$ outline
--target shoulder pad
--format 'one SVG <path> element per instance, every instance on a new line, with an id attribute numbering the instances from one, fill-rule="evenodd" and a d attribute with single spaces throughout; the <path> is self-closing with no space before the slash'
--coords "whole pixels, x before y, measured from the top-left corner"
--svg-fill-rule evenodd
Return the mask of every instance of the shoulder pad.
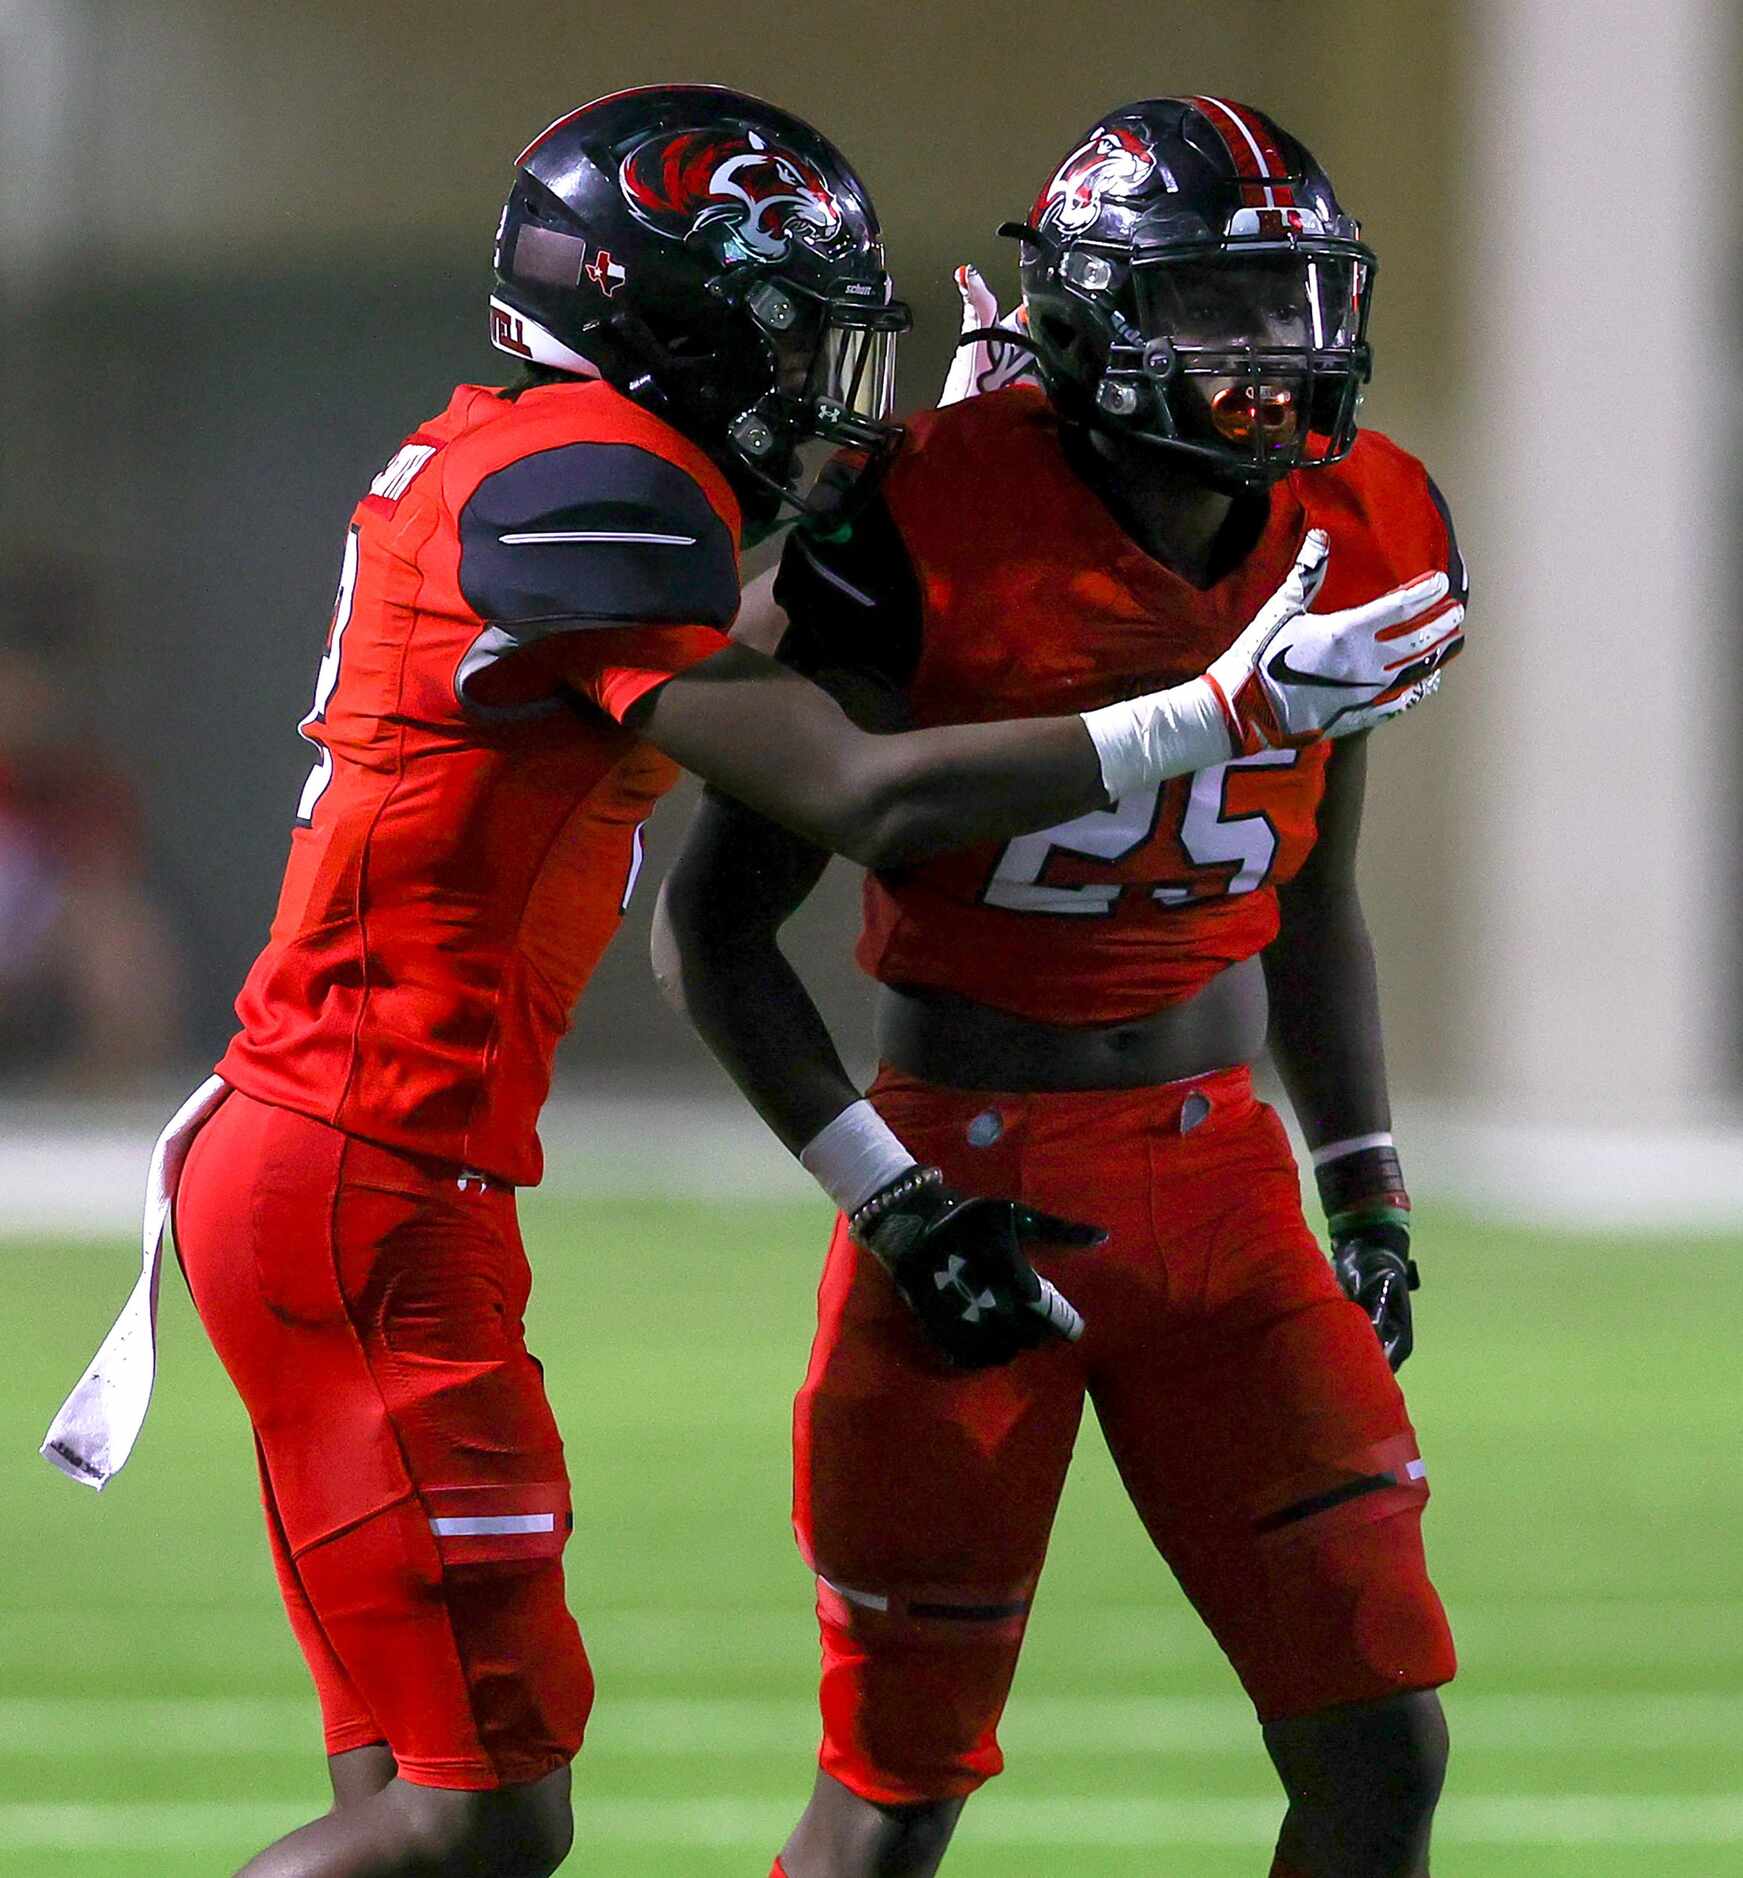
<path id="1" fill-rule="evenodd" d="M 1014 431 L 1039 422 L 1050 427 L 1058 422 L 1047 399 L 1036 383 L 1024 381 L 903 418 L 904 453 L 910 460 L 932 449 L 962 448 L 972 452 L 993 448 Z"/>
<path id="2" fill-rule="evenodd" d="M 480 618 L 524 640 L 555 628 L 632 623 L 729 625 L 738 610 L 740 590 L 736 553 L 729 531 L 694 476 L 640 444 L 588 442 L 566 444 L 531 453 L 481 479 L 459 515 L 461 593 Z"/>
<path id="3" fill-rule="evenodd" d="M 1340 526 L 1357 524 L 1380 555 L 1383 570 L 1403 579 L 1429 568 L 1445 569 L 1454 598 L 1463 599 L 1468 591 L 1467 573 L 1446 502 L 1419 459 L 1377 429 L 1359 430 L 1351 455 L 1337 463 L 1296 473 L 1291 479 L 1312 524 L 1331 527 L 1335 543 Z"/>

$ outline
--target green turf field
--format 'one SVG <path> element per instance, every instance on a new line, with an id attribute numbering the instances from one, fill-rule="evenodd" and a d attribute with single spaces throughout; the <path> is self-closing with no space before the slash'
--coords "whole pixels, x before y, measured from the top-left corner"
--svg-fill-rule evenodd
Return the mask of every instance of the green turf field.
<path id="1" fill-rule="evenodd" d="M 1456 1745 L 1435 1870 L 1443 1878 L 1711 1878 L 1743 1873 L 1743 1495 L 1737 1456 L 1743 1247 L 1521 1237 L 1429 1212 L 1418 1235 L 1430 1279 L 1408 1381 L 1434 1482 L 1430 1550 L 1459 1635 L 1465 1671 L 1448 1698 Z M 525 1212 L 537 1279 L 532 1330 L 568 1437 L 578 1528 L 568 1554 L 571 1594 L 593 1651 L 602 1695 L 577 1778 L 579 1845 L 568 1869 L 644 1878 L 761 1878 L 810 1782 L 814 1656 L 809 1584 L 786 1530 L 788 1400 L 803 1368 L 822 1209 L 647 1206 L 582 1211 L 535 1198 Z M 0 1381 L 0 1878 L 226 1873 L 259 1843 L 325 1804 L 318 1734 L 256 1527 L 248 1433 L 179 1291 L 165 1285 L 165 1357 L 152 1421 L 129 1471 L 100 1500 L 45 1468 L 34 1443 L 130 1283 L 125 1245 L 4 1244 L 8 1333 Z M 1260 1878 L 1279 1804 L 1240 1693 L 1143 1543 L 1093 1432 L 1086 1432 L 1005 1731 L 1008 1773 L 971 1806 L 946 1869 L 953 1877 Z"/>

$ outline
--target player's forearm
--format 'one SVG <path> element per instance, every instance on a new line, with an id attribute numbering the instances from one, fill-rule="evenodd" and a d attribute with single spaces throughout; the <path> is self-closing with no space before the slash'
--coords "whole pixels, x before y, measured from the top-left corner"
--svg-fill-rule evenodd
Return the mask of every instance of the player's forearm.
<path id="1" fill-rule="evenodd" d="M 810 843 L 873 867 L 892 866 L 949 847 L 1011 837 L 1105 804 L 1096 745 L 1078 717 L 880 735 L 862 730 L 818 687 L 736 645 L 660 688 L 633 727 L 709 783 Z"/>
<path id="2" fill-rule="evenodd" d="M 1005 840 L 1108 805 L 1096 750 L 1079 717 L 932 728 L 872 739 L 852 785 L 869 808 L 868 845 L 879 868 L 912 863 L 949 849 Z"/>
<path id="3" fill-rule="evenodd" d="M 1333 1271 L 1341 1288 L 1368 1316 L 1394 1371 L 1409 1357 L 1414 1343 L 1410 1294 L 1420 1282 L 1411 1254 L 1410 1201 L 1390 1125 L 1373 953 L 1352 879 L 1332 891 L 1311 889 L 1285 901 L 1282 931 L 1265 961 L 1274 1001 L 1273 1050 L 1313 1155 L 1313 1172 L 1330 1239 Z"/>
<path id="4" fill-rule="evenodd" d="M 771 1129 L 795 1156 L 859 1096 L 814 1003 L 770 933 L 708 928 L 701 920 L 674 917 L 669 895 L 663 894 L 656 916 L 653 954 L 656 979 L 668 1001 L 686 1018 Z"/>
<path id="5" fill-rule="evenodd" d="M 877 869 L 912 862 L 941 851 L 1016 837 L 1106 806 L 1129 790 L 1227 760 L 1231 749 L 1227 718 L 1207 680 L 1085 714 L 880 734 L 860 730 L 823 691 L 748 648 L 734 645 L 660 686 L 624 720 L 685 767 L 804 840 Z"/>
<path id="6" fill-rule="evenodd" d="M 882 807 L 876 839 L 885 866 L 917 861 L 949 848 L 1005 840 L 1108 806 L 1127 794 L 1222 763 L 1240 746 L 1226 701 L 1207 677 L 1070 717 L 940 727 L 881 740 L 889 772 L 879 792 Z"/>
<path id="7" fill-rule="evenodd" d="M 1374 952 L 1354 884 L 1293 899 L 1284 889 L 1282 930 L 1263 956 L 1271 1007 L 1270 1050 L 1311 1148 L 1390 1130 L 1390 1113 Z"/>
<path id="8" fill-rule="evenodd" d="M 781 1140 L 796 1155 L 860 1097 L 841 1063 L 822 1018 L 779 947 L 779 929 L 814 889 L 827 865 L 827 855 L 714 790 L 705 792 L 657 902 L 652 943 L 654 974 L 668 1000 L 687 1018 Z"/>

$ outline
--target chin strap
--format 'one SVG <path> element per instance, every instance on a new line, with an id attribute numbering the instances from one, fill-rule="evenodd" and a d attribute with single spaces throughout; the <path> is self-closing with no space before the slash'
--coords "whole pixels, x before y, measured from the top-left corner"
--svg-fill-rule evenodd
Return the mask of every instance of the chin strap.
<path id="1" fill-rule="evenodd" d="M 964 330 L 958 340 L 958 347 L 969 345 L 982 340 L 994 340 L 1025 349 L 1039 357 L 1042 348 L 1026 330 L 995 323 L 989 326 Z"/>

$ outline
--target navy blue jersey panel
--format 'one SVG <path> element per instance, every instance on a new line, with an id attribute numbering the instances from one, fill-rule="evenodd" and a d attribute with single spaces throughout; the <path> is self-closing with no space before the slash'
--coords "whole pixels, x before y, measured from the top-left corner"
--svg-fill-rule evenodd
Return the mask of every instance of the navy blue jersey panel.
<path id="1" fill-rule="evenodd" d="M 1468 598 L 1469 585 L 1467 569 L 1445 498 L 1433 480 L 1428 478 L 1428 491 L 1445 527 L 1448 546 L 1447 572 L 1452 597 L 1461 601 Z"/>
<path id="2" fill-rule="evenodd" d="M 481 618 L 525 640 L 553 628 L 622 623 L 730 625 L 739 607 L 740 589 L 732 537 L 697 482 L 685 470 L 646 449 L 630 444 L 576 443 L 530 454 L 482 480 L 460 515 L 462 595 Z"/>

